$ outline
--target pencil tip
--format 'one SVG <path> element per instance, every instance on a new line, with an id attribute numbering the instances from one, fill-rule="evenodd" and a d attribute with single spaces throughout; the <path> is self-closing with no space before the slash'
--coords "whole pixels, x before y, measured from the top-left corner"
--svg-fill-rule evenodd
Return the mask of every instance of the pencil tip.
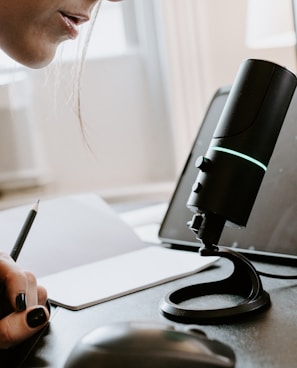
<path id="1" fill-rule="evenodd" d="M 33 211 L 34 209 L 37 213 L 38 209 L 40 200 L 38 199 L 33 208 Z"/>

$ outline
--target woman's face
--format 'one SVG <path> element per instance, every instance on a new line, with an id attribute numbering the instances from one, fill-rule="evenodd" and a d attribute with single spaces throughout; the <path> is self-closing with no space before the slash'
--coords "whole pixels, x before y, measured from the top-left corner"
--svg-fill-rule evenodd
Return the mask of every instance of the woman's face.
<path id="1" fill-rule="evenodd" d="M 90 20 L 92 10 L 99 0 L 0 0 L 0 48 L 15 60 L 29 67 L 38 68 L 45 66 L 54 58 L 57 46 L 62 42 L 69 39 L 77 38 L 79 25 Z"/>

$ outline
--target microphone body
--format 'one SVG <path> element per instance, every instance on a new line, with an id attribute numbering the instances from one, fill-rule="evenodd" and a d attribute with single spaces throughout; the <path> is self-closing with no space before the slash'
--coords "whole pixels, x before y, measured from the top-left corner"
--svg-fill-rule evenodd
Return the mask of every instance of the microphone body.
<path id="1" fill-rule="evenodd" d="M 242 63 L 239 70 L 205 156 L 197 158 L 196 165 L 199 171 L 186 205 L 194 214 L 190 227 L 196 234 L 197 238 L 210 245 L 217 244 L 226 221 L 230 222 L 240 227 L 246 226 L 250 214 L 273 151 L 294 92 L 296 87 L 296 76 L 285 68 L 270 62 L 259 60 L 249 59 Z"/>

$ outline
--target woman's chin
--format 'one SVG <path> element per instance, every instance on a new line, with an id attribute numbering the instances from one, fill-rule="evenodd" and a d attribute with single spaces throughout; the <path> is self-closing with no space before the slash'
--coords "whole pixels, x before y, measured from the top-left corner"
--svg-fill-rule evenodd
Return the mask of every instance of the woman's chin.
<path id="1" fill-rule="evenodd" d="M 43 50 L 43 52 L 39 50 L 37 53 L 35 49 L 31 52 L 27 49 L 22 52 L 13 52 L 16 50 L 7 50 L 3 49 L 3 51 L 7 53 L 7 55 L 17 62 L 18 63 L 32 69 L 39 69 L 45 67 L 49 64 L 51 63 L 55 56 L 56 52 L 56 47 L 52 47 L 49 49 Z"/>
<path id="2" fill-rule="evenodd" d="M 25 66 L 32 69 L 39 69 L 43 68 L 47 66 L 52 62 L 53 58 L 49 59 L 43 60 L 33 61 L 35 62 L 30 62 L 27 64 L 22 64 Z"/>
<path id="3" fill-rule="evenodd" d="M 38 57 L 28 58 L 24 60 L 19 60 L 18 62 L 27 67 L 33 69 L 39 69 L 43 68 L 47 66 L 51 63 L 55 56 L 55 53 L 41 57 Z"/>

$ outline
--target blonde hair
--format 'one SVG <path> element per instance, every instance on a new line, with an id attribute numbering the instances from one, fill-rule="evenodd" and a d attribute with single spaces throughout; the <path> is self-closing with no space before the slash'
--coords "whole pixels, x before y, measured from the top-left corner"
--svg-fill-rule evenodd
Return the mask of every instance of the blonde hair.
<path id="1" fill-rule="evenodd" d="M 77 114 L 82 134 L 83 134 L 84 140 L 90 150 L 90 147 L 88 143 L 87 134 L 83 120 L 82 112 L 81 107 L 81 86 L 84 69 L 88 47 L 91 37 L 94 26 L 101 6 L 102 0 L 99 0 L 95 7 L 91 21 L 83 47 L 81 55 L 77 68 L 76 77 L 77 75 L 75 90 L 77 106 Z"/>

